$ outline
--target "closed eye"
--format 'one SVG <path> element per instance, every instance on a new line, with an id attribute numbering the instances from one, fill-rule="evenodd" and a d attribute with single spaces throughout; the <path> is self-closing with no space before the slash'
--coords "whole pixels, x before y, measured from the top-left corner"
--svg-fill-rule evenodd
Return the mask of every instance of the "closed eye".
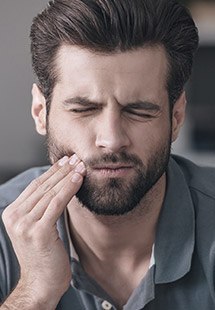
<path id="1" fill-rule="evenodd" d="M 101 104 L 90 101 L 89 99 L 85 97 L 81 97 L 77 96 L 78 97 L 72 97 L 65 100 L 63 102 L 64 107 L 70 112 L 76 113 L 77 114 L 81 114 L 93 112 L 100 109 L 101 108 Z"/>
<path id="2" fill-rule="evenodd" d="M 77 108 L 69 109 L 70 112 L 79 113 L 83 113 L 90 112 L 98 110 L 98 108 L 96 107 L 90 107 L 88 108 L 83 108 L 85 109 L 81 108 Z"/>
<path id="3" fill-rule="evenodd" d="M 131 118 L 132 117 L 138 120 L 141 119 L 145 120 L 149 120 L 155 118 L 156 118 L 160 115 L 161 111 L 161 109 L 159 105 L 148 101 L 138 101 L 136 102 L 127 104 L 123 109 L 126 114 L 129 114 Z"/>
<path id="4" fill-rule="evenodd" d="M 136 116 L 141 118 L 150 119 L 154 118 L 158 115 L 151 114 L 146 112 L 144 112 L 140 109 L 141 110 L 135 109 L 137 110 L 133 109 L 125 109 L 124 112 L 128 113 L 128 114 Z"/>
<path id="5" fill-rule="evenodd" d="M 125 112 L 135 115 L 140 116 L 141 116 L 149 118 L 153 117 L 154 116 L 146 113 L 142 113 L 137 111 L 132 110 L 134 111 L 131 110 L 129 110 Z"/>

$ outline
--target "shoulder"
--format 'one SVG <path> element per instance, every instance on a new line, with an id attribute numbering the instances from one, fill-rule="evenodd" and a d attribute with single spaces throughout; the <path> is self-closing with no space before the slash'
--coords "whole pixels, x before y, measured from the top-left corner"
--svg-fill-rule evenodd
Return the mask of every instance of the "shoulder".
<path id="1" fill-rule="evenodd" d="M 180 168 L 184 176 L 187 185 L 189 189 L 190 195 L 192 201 L 194 212 L 195 230 L 195 248 L 194 255 L 196 255 L 200 261 L 203 267 L 204 272 L 208 282 L 211 287 L 211 291 L 215 292 L 215 222 L 215 168 L 211 167 L 203 167 L 199 166 L 188 160 L 178 156 L 173 156 L 172 158 Z"/>
<path id="2" fill-rule="evenodd" d="M 188 160 L 177 156 L 172 156 L 176 163 L 180 168 L 184 176 L 190 195 L 192 201 L 195 218 L 195 228 L 197 247 L 201 253 L 204 253 L 205 257 L 203 260 L 212 255 L 206 254 L 211 252 L 211 249 L 215 247 L 215 181 L 215 168 L 211 167 L 203 167 L 199 166 Z M 213 249 L 214 255 L 214 263 L 215 261 L 215 253 Z"/>
<path id="3" fill-rule="evenodd" d="M 175 155 L 171 156 L 179 166 L 186 180 L 187 184 L 190 189 L 190 191 L 194 193 L 199 196 L 206 197 L 210 200 L 215 201 L 215 167 L 208 167 L 196 165 L 195 163 L 189 160 L 179 156 Z"/>
<path id="4" fill-rule="evenodd" d="M 23 172 L 0 186 L 0 213 L 2 212 L 5 207 L 13 202 L 29 184 L 30 182 L 39 176 L 43 173 L 48 169 L 48 166 L 44 166 L 42 167 L 37 167 L 29 169 Z"/>

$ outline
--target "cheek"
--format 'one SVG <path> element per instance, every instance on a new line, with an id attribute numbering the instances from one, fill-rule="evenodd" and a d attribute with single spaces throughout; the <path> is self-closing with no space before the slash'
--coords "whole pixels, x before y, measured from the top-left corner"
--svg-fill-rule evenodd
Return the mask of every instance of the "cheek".
<path id="1" fill-rule="evenodd" d="M 146 157 L 150 156 L 152 153 L 166 145 L 170 142 L 171 136 L 171 128 L 170 121 L 161 122 L 159 121 L 154 121 L 156 122 L 147 123 L 143 126 L 134 132 L 132 134 L 132 139 L 135 150 L 140 153 L 145 154 Z"/>
<path id="2" fill-rule="evenodd" d="M 92 147 L 93 143 L 93 131 L 88 128 L 87 126 L 83 126 L 79 124 L 78 124 L 74 121 L 68 121 L 68 122 L 64 120 L 60 126 L 55 126 L 54 132 L 54 136 L 55 136 L 57 141 L 67 149 L 73 152 L 74 152 L 82 159 L 87 156 L 87 155 Z"/>

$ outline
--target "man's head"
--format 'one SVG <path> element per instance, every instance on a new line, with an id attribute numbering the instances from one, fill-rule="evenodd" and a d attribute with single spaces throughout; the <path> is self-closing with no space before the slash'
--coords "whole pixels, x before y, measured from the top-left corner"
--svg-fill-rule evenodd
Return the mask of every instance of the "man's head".
<path id="1" fill-rule="evenodd" d="M 94 0 L 58 0 L 50 3 L 49 7 L 34 20 L 31 33 L 33 66 L 38 77 L 39 88 L 34 84 L 32 113 L 36 123 L 37 131 L 41 134 L 47 134 L 49 153 L 52 163 L 64 155 L 69 155 L 75 152 L 85 162 L 88 172 L 82 187 L 77 196 L 86 207 L 97 214 L 124 214 L 135 208 L 144 196 L 162 176 L 166 170 L 169 158 L 171 143 L 177 136 L 184 119 L 185 99 L 183 88 L 190 74 L 192 64 L 193 54 L 197 47 L 198 39 L 195 26 L 188 12 L 181 6 L 173 1 L 139 0 L 102 0 L 98 1 Z"/>
<path id="2" fill-rule="evenodd" d="M 58 75 L 56 71 L 55 63 L 57 52 L 62 44 L 67 44 L 82 47 L 97 53 L 114 53 L 119 51 L 123 52 L 145 46 L 158 44 L 164 46 L 168 60 L 168 66 L 167 87 L 169 95 L 170 103 L 173 104 L 179 96 L 182 91 L 184 86 L 190 75 L 193 59 L 193 55 L 197 48 L 198 44 L 198 39 L 197 30 L 191 17 L 187 9 L 175 1 L 168 0 L 74 0 L 55 0 L 50 2 L 46 9 L 34 19 L 30 34 L 31 40 L 32 61 L 34 70 L 37 76 L 41 90 L 47 100 L 48 112 L 53 89 L 57 81 Z"/>

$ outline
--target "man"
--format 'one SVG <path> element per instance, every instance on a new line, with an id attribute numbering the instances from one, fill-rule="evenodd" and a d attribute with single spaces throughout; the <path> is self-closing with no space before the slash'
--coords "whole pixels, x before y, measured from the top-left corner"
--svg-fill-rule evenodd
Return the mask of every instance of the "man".
<path id="1" fill-rule="evenodd" d="M 31 46 L 33 66 L 39 82 L 32 87 L 32 113 L 38 133 L 46 136 L 51 167 L 33 168 L 1 186 L 0 195 L 2 218 L 0 238 L 0 291 L 1 309 L 78 309 L 122 309 L 126 310 L 155 309 L 215 309 L 214 271 L 215 209 L 215 173 L 213 169 L 199 167 L 187 160 L 176 156 L 170 156 L 171 143 L 176 140 L 184 120 L 186 100 L 184 86 L 190 75 L 193 57 L 198 45 L 198 34 L 191 16 L 183 6 L 171 0 L 57 0 L 50 2 L 46 9 L 34 19 L 31 31 Z"/>

